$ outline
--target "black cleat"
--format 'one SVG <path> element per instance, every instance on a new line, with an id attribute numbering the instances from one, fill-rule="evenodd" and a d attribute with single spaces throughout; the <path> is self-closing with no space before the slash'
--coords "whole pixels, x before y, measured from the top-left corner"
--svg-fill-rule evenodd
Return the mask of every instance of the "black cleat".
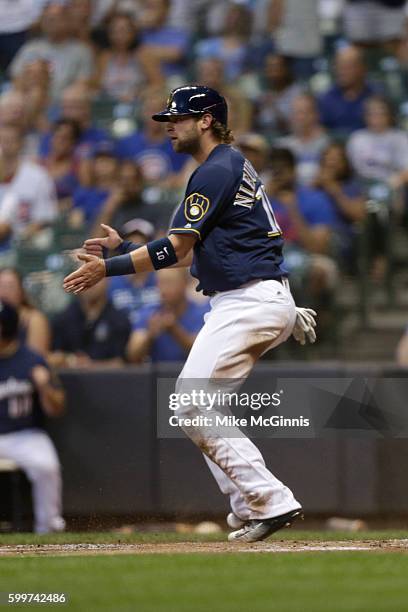
<path id="1" fill-rule="evenodd" d="M 253 520 L 249 521 L 240 529 L 229 534 L 228 539 L 230 541 L 254 542 L 264 540 L 277 531 L 285 527 L 289 527 L 299 518 L 303 519 L 304 517 L 302 508 L 297 509 L 276 517 L 262 520 Z"/>

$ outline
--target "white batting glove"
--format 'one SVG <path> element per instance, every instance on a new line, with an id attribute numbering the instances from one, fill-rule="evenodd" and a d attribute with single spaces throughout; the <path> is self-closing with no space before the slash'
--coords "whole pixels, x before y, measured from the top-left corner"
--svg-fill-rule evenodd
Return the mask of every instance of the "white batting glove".
<path id="1" fill-rule="evenodd" d="M 317 314 L 313 309 L 296 307 L 296 320 L 292 334 L 296 341 L 298 341 L 301 345 L 305 345 L 308 341 L 312 345 L 316 340 L 316 335 L 315 331 L 316 323 L 315 318 Z"/>

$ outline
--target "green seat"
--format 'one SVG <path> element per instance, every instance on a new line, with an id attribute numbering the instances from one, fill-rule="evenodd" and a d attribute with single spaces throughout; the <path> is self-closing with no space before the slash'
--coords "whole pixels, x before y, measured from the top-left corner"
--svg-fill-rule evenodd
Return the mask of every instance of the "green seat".
<path id="1" fill-rule="evenodd" d="M 116 102 L 108 98 L 98 98 L 92 101 L 92 117 L 97 126 L 101 128 L 109 131 L 112 123 L 113 117 L 113 110 L 116 104 Z"/>
<path id="2" fill-rule="evenodd" d="M 44 270 L 39 272 L 31 272 L 24 277 L 24 286 L 30 297 L 31 302 L 38 308 L 48 316 L 51 317 L 66 308 L 73 298 L 63 290 L 63 280 L 65 275 L 64 271 L 53 272 L 48 270 Z"/>
<path id="3" fill-rule="evenodd" d="M 54 225 L 54 242 L 53 246 L 55 251 L 63 253 L 65 251 L 80 248 L 87 236 L 84 228 L 74 228 L 68 225 L 65 220 Z"/>

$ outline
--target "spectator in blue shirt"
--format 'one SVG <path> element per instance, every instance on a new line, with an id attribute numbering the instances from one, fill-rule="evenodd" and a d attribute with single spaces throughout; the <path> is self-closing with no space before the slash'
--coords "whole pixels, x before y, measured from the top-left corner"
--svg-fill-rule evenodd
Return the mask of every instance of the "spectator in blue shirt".
<path id="1" fill-rule="evenodd" d="M 86 159 L 90 154 L 97 143 L 108 140 L 109 136 L 107 132 L 99 128 L 92 122 L 91 101 L 91 94 L 88 88 L 80 84 L 74 84 L 65 89 L 62 96 L 61 105 L 59 115 L 62 118 L 74 121 L 80 126 L 80 134 L 75 151 L 75 154 L 78 160 Z M 50 151 L 51 146 L 52 130 L 44 135 L 40 143 L 39 155 L 43 158 L 47 157 Z"/>
<path id="2" fill-rule="evenodd" d="M 183 76 L 185 69 L 185 62 L 189 45 L 189 34 L 184 28 L 168 26 L 167 22 L 170 4 L 169 0 L 145 0 L 140 18 L 141 24 L 141 29 L 139 35 L 142 51 L 146 53 L 145 58 L 151 57 L 152 62 L 160 61 L 164 77 Z"/>
<path id="3" fill-rule="evenodd" d="M 126 312 L 132 325 L 136 325 L 140 315 L 140 309 L 148 305 L 157 305 L 159 302 L 159 293 L 157 287 L 156 272 L 146 272 L 124 276 L 118 276 L 109 278 L 108 295 L 114 306 L 119 310 Z M 137 244 L 143 245 L 150 241 L 154 238 L 154 228 L 152 224 L 145 220 L 136 218 L 127 222 L 122 228 L 120 234 L 123 238 Z"/>
<path id="4" fill-rule="evenodd" d="M 272 178 L 267 185 L 267 190 L 274 213 L 285 238 L 285 266 L 290 273 L 292 289 L 297 301 L 309 299 L 314 306 L 324 310 L 331 300 L 337 279 L 337 267 L 331 256 L 333 238 L 337 225 L 337 214 L 333 203 L 323 191 L 309 187 L 296 185 L 296 161 L 293 153 L 288 149 L 273 149 L 271 156 Z M 325 318 L 319 316 L 320 322 Z"/>
<path id="5" fill-rule="evenodd" d="M 113 143 L 109 142 L 101 142 L 95 146 L 91 168 L 91 182 L 89 186 L 80 187 L 74 192 L 73 199 L 73 204 L 74 208 L 71 214 L 72 219 L 78 226 L 84 221 L 87 226 L 91 226 L 95 221 L 99 214 L 105 202 L 116 186 L 117 176 L 119 165 L 115 152 Z"/>
<path id="6" fill-rule="evenodd" d="M 78 171 L 78 165 L 75 159 L 75 148 L 80 135 L 80 129 L 77 123 L 71 120 L 65 119 L 60 119 L 53 124 L 52 129 L 52 134 L 50 154 L 43 160 L 43 164 L 47 169 L 54 182 L 60 211 L 71 206 L 73 193 L 79 188 Z"/>
<path id="7" fill-rule="evenodd" d="M 133 327 L 133 331 L 128 346 L 128 359 L 133 362 L 140 363 L 148 357 L 154 362 L 180 362 L 184 361 L 196 337 L 204 322 L 204 315 L 208 310 L 208 305 L 197 304 L 187 299 L 188 273 L 184 268 L 170 269 L 161 269 L 158 274 L 158 284 L 161 301 L 158 305 L 145 306 L 140 310 L 138 320 Z"/>
<path id="8" fill-rule="evenodd" d="M 249 66 L 250 58 L 249 37 L 251 32 L 252 20 L 252 12 L 248 7 L 242 4 L 234 3 L 230 3 L 225 17 L 224 30 L 222 36 L 209 38 L 199 41 L 194 48 L 198 58 L 219 58 L 224 62 L 226 80 L 230 82 L 238 79 Z"/>
<path id="9" fill-rule="evenodd" d="M 165 99 L 161 91 L 155 90 L 145 95 L 142 108 L 143 122 L 143 128 L 120 140 L 117 145 L 117 151 L 120 158 L 134 161 L 141 168 L 144 181 L 149 184 L 156 186 L 161 183 L 168 187 L 177 186 L 177 179 L 188 159 L 187 155 L 175 152 L 162 124 L 151 120 L 151 115 L 162 110 Z"/>
<path id="10" fill-rule="evenodd" d="M 358 48 L 352 46 L 339 49 L 335 58 L 335 85 L 319 97 L 319 109 L 322 123 L 330 130 L 335 131 L 340 135 L 346 135 L 356 130 L 364 127 L 364 103 L 375 91 L 366 78 L 366 68 L 362 53 Z"/>
<path id="11" fill-rule="evenodd" d="M 333 143 L 325 149 L 320 161 L 320 168 L 313 184 L 315 188 L 323 191 L 330 199 L 334 206 L 336 217 L 336 232 L 337 252 L 342 263 L 346 265 L 349 272 L 353 272 L 356 252 L 357 227 L 366 217 L 366 208 L 363 190 L 361 185 L 355 177 L 344 145 L 339 143 Z"/>
<path id="12" fill-rule="evenodd" d="M 310 187 L 301 186 L 296 183 L 296 162 L 294 154 L 288 149 L 281 149 L 272 150 L 272 159 L 273 177 L 268 186 L 268 193 L 274 211 L 285 237 L 285 243 L 295 243 L 312 253 L 325 254 L 329 252 L 331 232 L 336 224 L 336 216 L 335 209 L 331 201 L 324 192 Z"/>

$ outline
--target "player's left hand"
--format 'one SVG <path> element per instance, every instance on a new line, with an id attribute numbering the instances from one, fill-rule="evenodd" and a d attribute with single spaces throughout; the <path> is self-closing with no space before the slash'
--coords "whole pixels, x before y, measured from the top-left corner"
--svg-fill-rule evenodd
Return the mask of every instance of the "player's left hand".
<path id="1" fill-rule="evenodd" d="M 296 320 L 292 334 L 296 341 L 298 341 L 301 345 L 305 345 L 307 341 L 312 345 L 316 340 L 316 334 L 315 330 L 316 324 L 315 318 L 317 314 L 313 309 L 296 307 Z"/>
<path id="2" fill-rule="evenodd" d="M 63 288 L 68 293 L 78 294 L 93 286 L 105 277 L 106 271 L 104 260 L 94 255 L 84 254 L 78 255 L 78 259 L 85 262 L 79 269 L 73 272 L 64 279 Z"/>

